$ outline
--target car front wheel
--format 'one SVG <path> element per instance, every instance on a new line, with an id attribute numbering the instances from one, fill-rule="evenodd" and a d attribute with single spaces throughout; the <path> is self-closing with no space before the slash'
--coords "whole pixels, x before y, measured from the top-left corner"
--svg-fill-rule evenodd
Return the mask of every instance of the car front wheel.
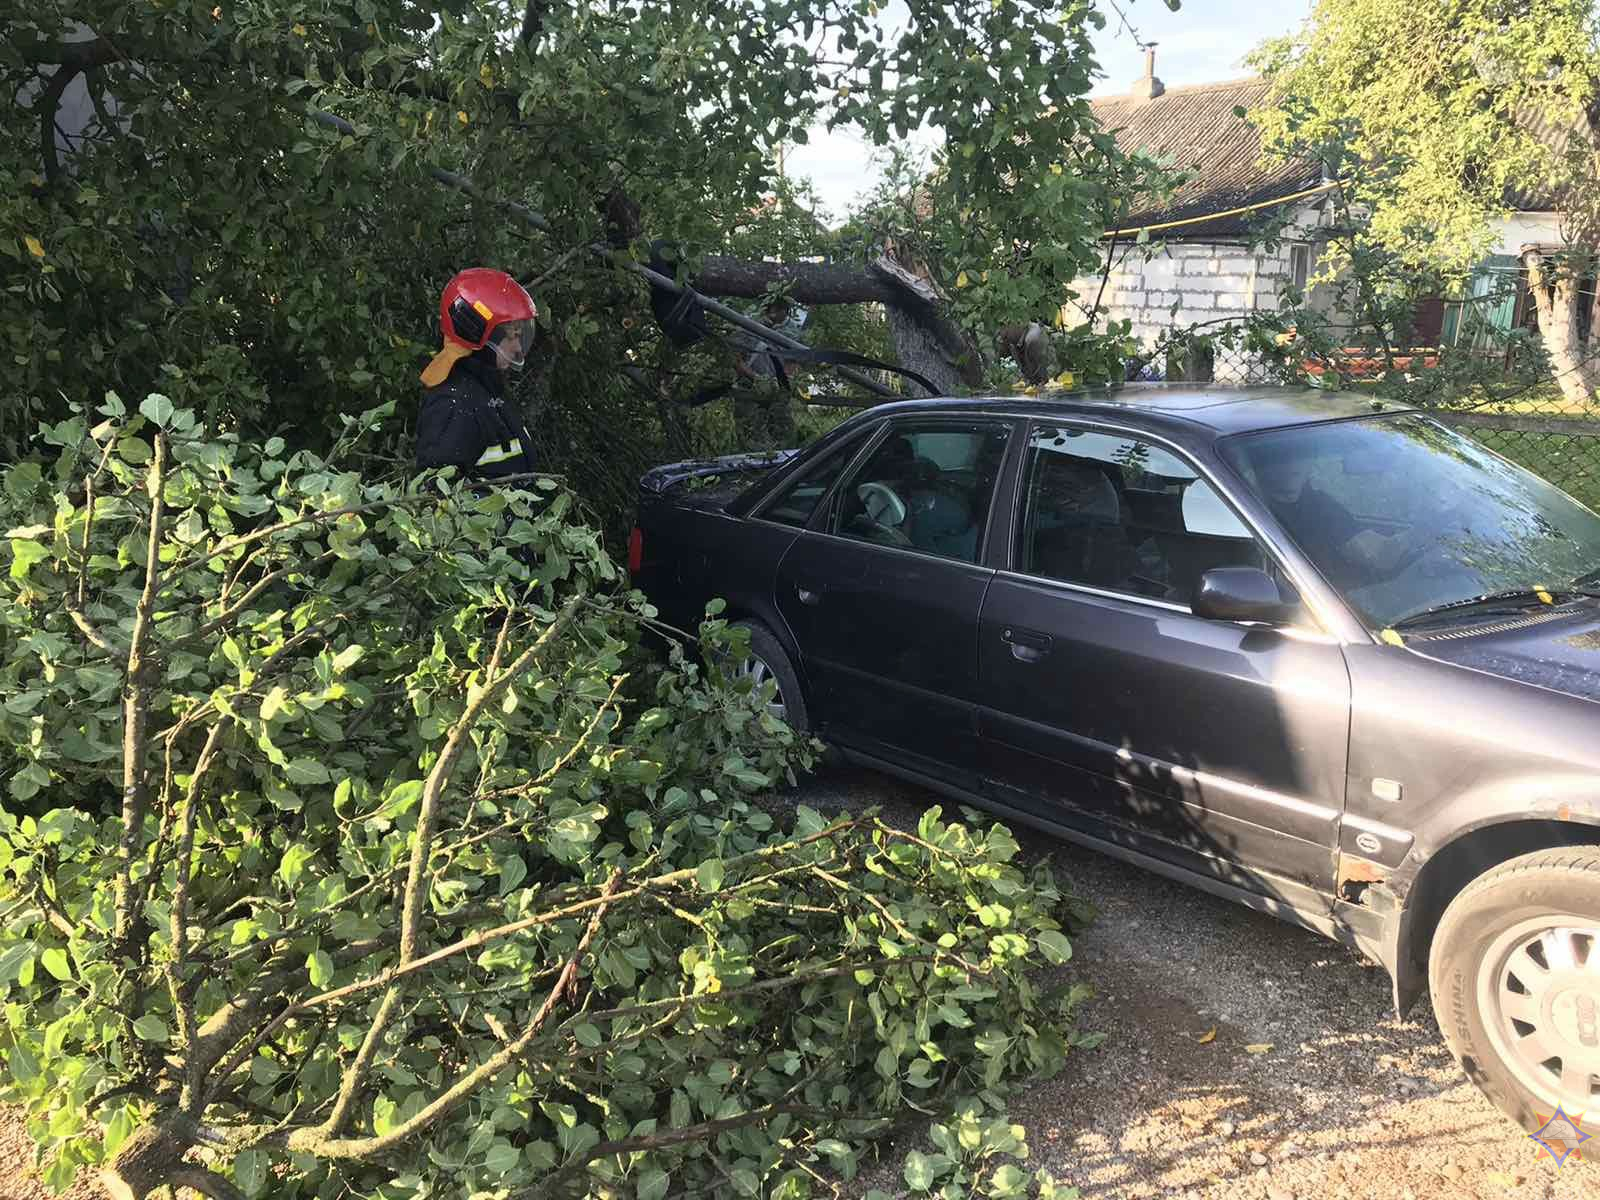
<path id="1" fill-rule="evenodd" d="M 1430 956 L 1430 984 L 1435 1013 L 1449 1047 L 1469 1077 L 1498 1106 L 1528 1130 L 1537 1130 L 1560 1107 L 1573 1118 L 1600 1107 L 1600 847 L 1574 847 L 1536 852 L 1510 860 L 1473 881 L 1449 905 L 1436 932 Z"/>

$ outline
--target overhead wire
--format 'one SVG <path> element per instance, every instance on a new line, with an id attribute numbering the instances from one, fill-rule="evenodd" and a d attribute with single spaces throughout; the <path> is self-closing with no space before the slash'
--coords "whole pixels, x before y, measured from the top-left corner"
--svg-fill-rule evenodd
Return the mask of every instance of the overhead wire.
<path id="1" fill-rule="evenodd" d="M 1342 186 L 1341 181 L 1331 181 L 1274 199 L 1241 206 L 1220 212 L 1135 227 L 1107 230 L 1100 235 L 1102 239 L 1123 237 L 1131 235 L 1136 237 L 1140 234 L 1213 222 L 1230 217 L 1280 206 L 1301 199 L 1333 190 Z"/>

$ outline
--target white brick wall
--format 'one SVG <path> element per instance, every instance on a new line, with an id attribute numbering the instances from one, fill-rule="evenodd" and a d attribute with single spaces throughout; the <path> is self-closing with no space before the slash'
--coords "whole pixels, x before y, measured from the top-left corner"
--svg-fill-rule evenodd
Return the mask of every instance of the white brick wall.
<path id="1" fill-rule="evenodd" d="M 1133 336 L 1148 347 L 1170 329 L 1245 317 L 1254 311 L 1276 311 L 1279 288 L 1289 275 L 1289 244 L 1283 243 L 1272 254 L 1235 243 L 1172 242 L 1147 258 L 1137 250 L 1122 257 L 1107 279 L 1103 302 L 1105 320 L 1130 319 Z M 1076 304 L 1088 309 L 1101 289 L 1099 274 L 1075 280 Z M 1217 382 L 1237 381 L 1243 371 L 1235 356 L 1219 355 L 1216 368 Z"/>

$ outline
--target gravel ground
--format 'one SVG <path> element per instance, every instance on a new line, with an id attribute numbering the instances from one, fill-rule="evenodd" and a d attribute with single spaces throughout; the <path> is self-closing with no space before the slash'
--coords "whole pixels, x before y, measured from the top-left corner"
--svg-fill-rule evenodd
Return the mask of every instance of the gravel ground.
<path id="1" fill-rule="evenodd" d="M 1076 938 L 1070 970 L 1092 984 L 1098 994 L 1082 1009 L 1081 1027 L 1108 1035 L 1100 1049 L 1075 1053 L 1060 1076 L 1019 1090 L 1010 1111 L 1027 1132 L 1032 1167 L 1046 1167 L 1089 1200 L 1180 1196 L 1198 1200 L 1534 1200 L 1600 1196 L 1600 1166 L 1571 1159 L 1562 1168 L 1478 1095 L 1449 1058 L 1425 1001 L 1402 1023 L 1393 1017 L 1385 974 L 1352 953 L 1307 932 L 1088 851 L 1020 830 L 1027 853 L 1051 856 L 1064 885 L 1100 908 L 1096 922 Z M 936 796 L 870 772 L 834 768 L 814 778 L 779 804 L 805 803 L 827 812 L 883 805 L 887 820 L 912 825 Z M 15 1114 L 0 1112 L 0 1200 L 44 1200 L 50 1193 L 24 1175 L 30 1152 Z M 901 1194 L 900 1158 L 909 1145 L 891 1148 L 852 1185 L 857 1197 L 873 1186 Z M 98 1200 L 104 1193 L 85 1179 L 69 1193 L 73 1200 Z"/>
<path id="2" fill-rule="evenodd" d="M 1600 1166 L 1569 1158 L 1563 1168 L 1478 1094 L 1450 1058 L 1425 999 L 1404 1022 L 1395 1020 L 1385 972 L 1329 940 L 1056 839 L 1018 830 L 1027 853 L 1050 856 L 1066 889 L 1098 906 L 1097 921 L 1075 938 L 1071 971 L 1097 991 L 1081 1012 L 1080 1027 L 1108 1035 L 1101 1048 L 1074 1054 L 1058 1077 L 1022 1089 L 1013 1097 L 1012 1119 L 1026 1127 L 1031 1167 L 1043 1167 L 1090 1198 L 1186 1197 L 1195 1200 L 1453 1200 L 1481 1197 L 1552 1200 L 1600 1196 Z M 886 820 L 912 826 L 936 795 L 869 772 L 840 769 L 810 779 L 794 799 L 827 812 L 882 804 Z M 904 1192 L 899 1154 L 892 1152 L 857 1179 L 855 1196 L 875 1186 L 897 1196 Z"/>

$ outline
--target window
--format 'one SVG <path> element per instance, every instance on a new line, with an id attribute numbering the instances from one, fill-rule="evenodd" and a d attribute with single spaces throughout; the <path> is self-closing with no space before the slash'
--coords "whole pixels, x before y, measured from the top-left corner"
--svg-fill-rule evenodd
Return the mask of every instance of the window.
<path id="1" fill-rule="evenodd" d="M 968 562 L 976 562 L 1010 427 L 995 423 L 939 424 L 897 425 L 840 491 L 832 527 L 841 536 L 922 551 Z"/>
<path id="2" fill-rule="evenodd" d="M 861 437 L 849 437 L 844 442 L 802 469 L 796 479 L 787 485 L 760 515 L 764 519 L 787 525 L 802 527 L 808 523 L 818 504 L 862 444 Z"/>
<path id="3" fill-rule="evenodd" d="M 1506 591 L 1590 588 L 1600 577 L 1600 517 L 1545 481 L 1489 452 L 1477 443 L 1428 419 L 1403 414 L 1285 428 L 1227 439 L 1222 450 L 1318 569 L 1376 629 L 1418 618 L 1459 601 Z"/>
<path id="4" fill-rule="evenodd" d="M 1310 271 L 1311 245 L 1302 243 L 1290 246 L 1290 273 L 1293 286 L 1302 293 L 1306 288 Z"/>
<path id="5" fill-rule="evenodd" d="M 1204 571 L 1221 566 L 1267 567 L 1267 560 L 1249 531 L 1206 480 L 1179 457 L 1149 443 L 1119 435 L 1048 425 L 1032 432 L 1025 469 L 1026 490 L 1017 557 L 1018 569 L 1024 573 L 1187 605 Z"/>

